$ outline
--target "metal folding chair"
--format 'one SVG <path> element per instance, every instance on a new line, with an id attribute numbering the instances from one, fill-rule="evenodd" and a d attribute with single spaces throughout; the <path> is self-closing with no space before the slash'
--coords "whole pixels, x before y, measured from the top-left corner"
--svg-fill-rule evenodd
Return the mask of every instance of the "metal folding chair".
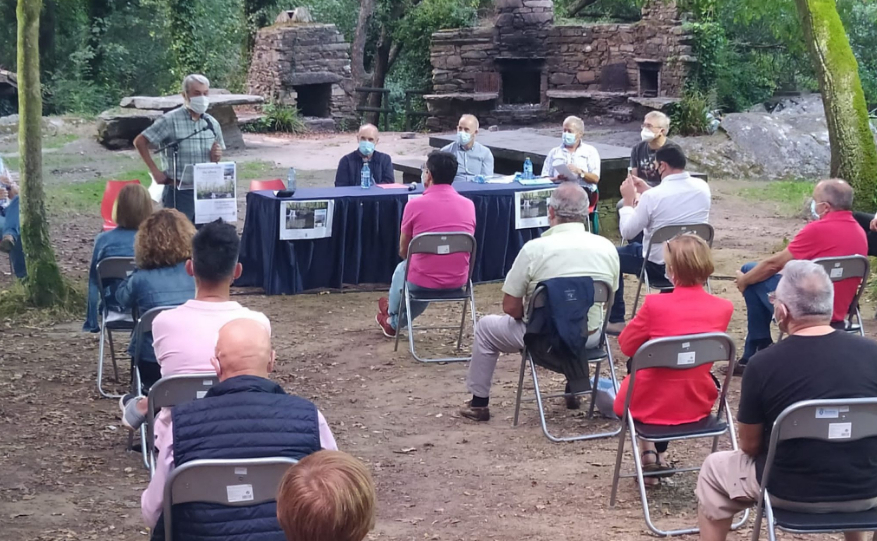
<path id="1" fill-rule="evenodd" d="M 112 257 L 101 260 L 97 266 L 97 274 L 99 294 L 102 307 L 99 314 L 100 320 L 99 353 L 97 369 L 97 386 L 101 396 L 109 398 L 118 398 L 122 395 L 109 393 L 103 387 L 103 375 L 105 351 L 105 345 L 108 340 L 114 374 L 115 382 L 119 383 L 119 375 L 112 334 L 113 331 L 133 331 L 135 323 L 132 314 L 127 312 L 122 313 L 110 311 L 104 298 L 105 284 L 108 280 L 124 280 L 135 268 L 134 258 L 124 257 Z"/>
<path id="2" fill-rule="evenodd" d="M 662 291 L 672 291 L 673 287 L 666 279 L 654 284 L 650 284 L 649 277 L 646 269 L 652 246 L 660 245 L 681 234 L 694 234 L 702 238 L 711 248 L 714 236 L 714 228 L 709 224 L 702 223 L 698 224 L 684 224 L 663 226 L 654 232 L 649 241 L 645 246 L 645 256 L 640 274 L 632 315 L 636 314 L 643 284 L 645 283 L 647 295 L 652 288 Z M 706 281 L 706 289 L 711 292 L 709 280 Z"/>
<path id="3" fill-rule="evenodd" d="M 398 320 L 401 320 L 403 313 L 407 321 L 407 331 L 410 353 L 419 362 L 460 362 L 469 361 L 472 357 L 422 358 L 415 352 L 414 337 L 414 329 L 457 329 L 457 326 L 414 327 L 410 309 L 412 302 L 442 303 L 453 302 L 462 303 L 462 313 L 457 346 L 457 351 L 461 348 L 462 338 L 466 316 L 466 306 L 468 302 L 474 334 L 475 312 L 474 290 L 471 277 L 473 272 L 477 246 L 475 238 L 467 233 L 457 232 L 417 234 L 409 243 L 408 254 L 409 265 L 406 265 L 402 297 L 397 310 Z M 466 283 L 461 289 L 423 292 L 410 292 L 408 285 L 408 274 L 413 256 L 425 254 L 439 256 L 450 255 L 458 253 L 469 253 L 468 279 Z M 394 352 L 398 350 L 399 339 L 403 326 L 397 323 Z"/>
<path id="4" fill-rule="evenodd" d="M 131 394 L 138 396 L 142 396 L 142 383 L 139 368 L 141 357 L 144 338 L 147 333 L 151 333 L 153 321 L 157 315 L 166 310 L 176 308 L 173 306 L 164 306 L 151 309 L 139 317 L 135 326 L 132 338 L 135 342 L 135 352 L 131 363 L 132 383 Z M 146 469 L 150 469 L 150 463 L 147 450 L 147 428 L 145 423 L 140 427 L 141 452 L 143 464 Z M 133 432 L 129 434 L 128 449 L 133 449 Z"/>
<path id="5" fill-rule="evenodd" d="M 165 541 L 173 541 L 173 505 L 187 503 L 209 503 L 232 507 L 247 507 L 275 501 L 281 480 L 288 469 L 298 462 L 294 459 L 281 457 L 268 458 L 224 460 L 194 460 L 174 469 L 171 473 L 164 487 L 163 512 Z"/>
<path id="6" fill-rule="evenodd" d="M 528 364 L 532 375 L 536 401 L 543 432 L 548 439 L 555 442 L 565 442 L 595 439 L 615 436 L 621 431 L 621 427 L 613 431 L 564 437 L 554 436 L 548 429 L 544 409 L 543 400 L 565 397 L 569 394 L 575 396 L 591 394 L 588 417 L 592 418 L 594 412 L 598 379 L 603 361 L 607 361 L 611 380 L 614 388 L 618 388 L 612 355 L 605 330 L 613 299 L 610 285 L 604 282 L 594 281 L 594 303 L 603 305 L 603 322 L 600 343 L 597 347 L 587 351 L 587 363 L 596 365 L 591 390 L 575 393 L 565 393 L 543 396 L 539 386 L 534 358 L 529 348 L 525 347 L 522 356 L 513 425 L 517 427 L 522 398 L 524 374 Z M 536 309 L 544 307 L 547 294 L 544 286 L 538 286 L 528 304 L 528 322 Z M 587 322 L 582 330 L 584 336 L 588 336 Z"/>
<path id="7" fill-rule="evenodd" d="M 650 530 L 661 536 L 682 535 L 700 532 L 697 527 L 672 530 L 661 530 L 651 520 L 644 477 L 655 475 L 666 475 L 669 471 L 653 472 L 644 472 L 637 438 L 651 442 L 665 442 L 713 437 L 712 452 L 716 451 L 720 435 L 728 434 L 733 449 L 737 450 L 737 440 L 733 421 L 727 401 L 727 396 L 736 357 L 734 341 L 725 333 L 704 333 L 654 339 L 647 342 L 640 347 L 631 360 L 631 369 L 625 403 L 610 499 L 610 506 L 614 507 L 620 478 L 636 477 L 646 523 Z M 680 370 L 721 362 L 728 362 L 728 368 L 717 403 L 717 412 L 697 422 L 671 426 L 640 423 L 631 417 L 629 410 L 638 371 L 646 369 L 661 368 Z M 635 469 L 634 473 L 622 474 L 621 469 L 626 436 L 630 436 Z M 698 467 L 672 468 L 673 473 L 699 471 Z M 741 519 L 732 525 L 733 529 L 739 528 L 748 518 L 748 509 Z"/>
<path id="8" fill-rule="evenodd" d="M 773 425 L 763 473 L 751 541 L 758 541 L 763 516 L 767 515 L 767 531 L 770 541 L 776 541 L 776 529 L 798 534 L 828 533 L 877 530 L 877 509 L 848 513 L 810 513 L 772 508 L 768 487 L 778 445 L 783 442 L 798 439 L 818 440 L 831 443 L 847 443 L 866 438 L 877 437 L 877 398 L 858 398 L 852 399 L 812 400 L 798 402 L 788 407 L 778 416 Z M 825 466 L 830 469 L 830 459 Z"/>
<path id="9" fill-rule="evenodd" d="M 146 439 L 149 462 L 150 475 L 154 475 L 155 467 L 154 442 L 154 426 L 156 413 L 162 408 L 168 408 L 204 397 L 207 391 L 218 382 L 217 374 L 205 373 L 203 374 L 192 374 L 176 375 L 161 379 L 153 385 L 148 394 L 148 406 L 146 427 L 147 433 Z"/>

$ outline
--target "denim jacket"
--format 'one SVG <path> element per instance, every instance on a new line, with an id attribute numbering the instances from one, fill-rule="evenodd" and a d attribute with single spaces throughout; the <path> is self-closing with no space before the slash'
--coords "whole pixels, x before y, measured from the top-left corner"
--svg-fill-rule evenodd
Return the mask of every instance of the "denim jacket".
<path id="1" fill-rule="evenodd" d="M 195 297 L 195 285 L 193 277 L 187 274 L 184 261 L 175 266 L 146 270 L 138 269 L 119 285 L 116 294 L 116 298 L 121 308 L 126 309 L 136 308 L 141 315 L 153 308 L 164 306 L 178 306 Z M 141 355 L 141 360 L 147 362 L 156 362 L 155 356 L 152 344 L 152 334 L 148 333 L 144 338 L 144 343 Z M 129 354 L 133 357 L 136 343 L 132 340 L 128 350 Z"/>
<path id="2" fill-rule="evenodd" d="M 110 231 L 100 233 L 95 239 L 93 254 L 89 271 L 88 286 L 88 302 L 85 322 L 83 326 L 83 331 L 90 332 L 99 332 L 99 312 L 102 308 L 104 303 L 108 303 L 111 310 L 121 311 L 115 298 L 115 292 L 121 280 L 111 280 L 110 283 L 105 283 L 103 292 L 99 292 L 97 269 L 98 263 L 104 259 L 112 257 L 134 257 L 134 241 L 136 230 L 117 228 Z"/>

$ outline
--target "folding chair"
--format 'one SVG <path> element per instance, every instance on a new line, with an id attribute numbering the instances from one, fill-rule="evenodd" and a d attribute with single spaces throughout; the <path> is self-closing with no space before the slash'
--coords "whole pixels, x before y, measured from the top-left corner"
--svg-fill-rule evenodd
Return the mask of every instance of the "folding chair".
<path id="1" fill-rule="evenodd" d="M 852 278 L 857 278 L 861 280 L 850 306 L 845 322 L 845 332 L 856 333 L 865 337 L 859 306 L 859 301 L 866 287 L 870 271 L 869 258 L 859 255 L 831 258 L 819 258 L 812 261 L 824 267 L 833 283 Z"/>
<path id="2" fill-rule="evenodd" d="M 610 499 L 610 506 L 614 507 L 620 478 L 636 477 L 646 523 L 650 530 L 661 536 L 682 535 L 699 532 L 698 527 L 672 530 L 661 530 L 651 520 L 644 477 L 656 475 L 667 475 L 668 471 L 654 472 L 644 472 L 637 438 L 651 442 L 665 442 L 713 437 L 712 452 L 716 452 L 719 437 L 727 433 L 730 437 L 732 448 L 737 450 L 737 439 L 727 397 L 736 356 L 734 341 L 725 333 L 704 333 L 654 339 L 647 342 L 638 349 L 631 360 L 631 371 L 625 403 Z M 729 365 L 718 401 L 717 412 L 697 422 L 671 426 L 640 423 L 632 418 L 629 409 L 634 390 L 637 374 L 640 370 L 653 368 L 690 369 L 706 364 L 728 362 Z M 622 474 L 621 469 L 626 436 L 630 436 L 635 469 L 633 474 Z M 672 468 L 672 473 L 698 471 L 700 467 Z M 748 519 L 748 509 L 741 519 L 732 525 L 733 530 L 739 527 Z"/>
<path id="3" fill-rule="evenodd" d="M 585 224 L 587 231 L 591 232 L 594 234 L 599 234 L 599 217 L 597 213 L 597 205 L 599 201 L 599 189 L 592 192 L 588 191 L 589 203 L 588 214 L 585 220 Z"/>
<path id="4" fill-rule="evenodd" d="M 533 380 L 535 396 L 543 432 L 548 439 L 555 442 L 565 442 L 595 439 L 615 436 L 621 431 L 621 427 L 613 431 L 564 437 L 554 436 L 548 429 L 544 409 L 543 400 L 565 397 L 569 394 L 573 396 L 591 395 L 588 417 L 592 419 L 595 407 L 597 384 L 603 360 L 607 361 L 613 388 L 618 388 L 612 355 L 605 330 L 613 298 L 610 285 L 604 282 L 594 281 L 594 303 L 603 304 L 603 322 L 600 343 L 596 348 L 587 350 L 587 363 L 596 365 L 591 389 L 587 391 L 566 393 L 543 396 L 539 386 L 533 352 L 527 347 L 523 349 L 513 425 L 517 427 L 522 398 L 524 374 L 528 363 Z M 536 309 L 545 306 L 547 293 L 545 286 L 538 286 L 528 304 L 528 322 Z M 582 330 L 584 336 L 588 336 L 587 322 Z"/>
<path id="5" fill-rule="evenodd" d="M 714 236 L 714 229 L 710 224 L 702 223 L 700 224 L 685 224 L 664 226 L 655 231 L 645 246 L 645 256 L 640 275 L 632 315 L 636 314 L 643 284 L 645 283 L 647 295 L 653 288 L 663 291 L 672 291 L 673 287 L 671 283 L 662 277 L 662 280 L 654 284 L 650 284 L 649 277 L 646 269 L 649 255 L 653 245 L 660 245 L 681 234 L 694 234 L 702 238 L 711 248 Z M 709 279 L 706 283 L 707 290 L 711 292 Z"/>
<path id="6" fill-rule="evenodd" d="M 154 475 L 155 467 L 154 442 L 154 426 L 156 413 L 162 408 L 168 408 L 204 397 L 207 391 L 218 382 L 217 374 L 205 373 L 203 374 L 192 374 L 176 375 L 161 379 L 153 385 L 148 394 L 148 406 L 146 427 L 147 433 L 146 439 L 149 462 L 150 476 Z"/>
<path id="7" fill-rule="evenodd" d="M 166 310 L 175 308 L 175 306 L 164 306 L 151 309 L 139 317 L 135 326 L 132 338 L 135 342 L 135 352 L 131 363 L 132 383 L 131 394 L 138 396 L 143 396 L 142 383 L 139 368 L 144 338 L 147 333 L 151 333 L 153 321 L 157 315 Z M 150 463 L 147 451 L 147 428 L 145 424 L 140 427 L 141 453 L 144 467 L 150 470 Z M 129 450 L 133 448 L 133 432 L 129 434 L 128 446 Z"/>
<path id="8" fill-rule="evenodd" d="M 766 514 L 768 538 L 772 541 L 776 539 L 776 529 L 798 534 L 829 533 L 877 530 L 877 509 L 847 513 L 810 513 L 786 510 L 772 507 L 768 487 L 778 445 L 789 440 L 806 439 L 837 443 L 846 443 L 866 438 L 877 437 L 877 398 L 858 398 L 854 399 L 812 400 L 798 402 L 786 408 L 778 417 L 773 424 L 761 485 L 751 541 L 759 541 L 762 518 Z"/>
<path id="9" fill-rule="evenodd" d="M 281 480 L 288 469 L 299 461 L 294 459 L 281 457 L 268 458 L 223 460 L 196 460 L 186 463 L 172 471 L 164 487 L 163 510 L 163 520 L 165 541 L 173 541 L 173 505 L 187 503 L 209 503 L 232 507 L 247 507 L 275 501 Z"/>
<path id="10" fill-rule="evenodd" d="M 404 313 L 407 323 L 407 331 L 410 352 L 415 359 L 421 362 L 460 362 L 469 361 L 472 357 L 422 358 L 416 353 L 414 343 L 414 329 L 457 329 L 457 326 L 414 327 L 410 309 L 412 302 L 444 303 L 453 302 L 462 303 L 462 313 L 456 350 L 460 351 L 467 310 L 466 305 L 468 301 L 474 334 L 475 315 L 474 291 L 472 281 L 472 276 L 476 254 L 476 240 L 471 234 L 459 232 L 436 233 L 420 233 L 410 241 L 408 251 L 408 265 L 406 265 L 403 292 L 397 311 L 398 317 L 394 351 L 398 350 L 399 338 L 403 328 L 398 322 Z M 413 256 L 426 254 L 440 256 L 449 255 L 458 253 L 469 253 L 468 277 L 466 284 L 460 289 L 452 290 L 419 292 L 410 292 L 408 285 L 408 276 Z"/>
<path id="11" fill-rule="evenodd" d="M 101 215 L 104 221 L 103 226 L 103 231 L 108 231 L 116 228 L 117 224 L 112 220 L 113 208 L 120 192 L 126 184 L 140 183 L 140 180 L 129 180 L 125 181 L 119 180 L 108 180 L 106 184 L 104 193 L 102 197 L 101 206 Z"/>
<path id="12" fill-rule="evenodd" d="M 131 313 L 110 311 L 103 296 L 105 291 L 105 283 L 110 280 L 123 280 L 135 269 L 134 258 L 120 257 L 112 257 L 100 261 L 97 266 L 98 287 L 102 306 L 99 325 L 100 333 L 99 354 L 97 370 L 97 386 L 101 396 L 109 398 L 118 398 L 122 395 L 109 393 L 102 387 L 105 350 L 105 344 L 108 340 L 115 381 L 119 383 L 119 375 L 112 334 L 113 331 L 132 331 L 135 324 Z"/>
<path id="13" fill-rule="evenodd" d="M 249 191 L 270 190 L 285 190 L 286 188 L 282 179 L 274 179 L 270 180 L 251 180 L 249 188 Z"/>

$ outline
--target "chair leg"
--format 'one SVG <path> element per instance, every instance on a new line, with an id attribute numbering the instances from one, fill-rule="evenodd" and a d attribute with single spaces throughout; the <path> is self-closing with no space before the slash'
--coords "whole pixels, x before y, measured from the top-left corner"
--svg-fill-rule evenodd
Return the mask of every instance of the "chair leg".
<path id="1" fill-rule="evenodd" d="M 526 349 L 522 354 L 521 366 L 520 370 L 516 401 L 515 411 L 513 423 L 513 427 L 518 425 L 519 415 L 522 399 L 523 383 L 527 360 L 527 354 Z"/>
<path id="2" fill-rule="evenodd" d="M 119 379 L 118 367 L 115 352 L 112 332 L 109 328 L 107 331 L 108 342 L 109 340 L 110 353 L 113 365 L 115 381 L 117 384 L 120 380 Z"/>
<path id="3" fill-rule="evenodd" d="M 397 327 L 394 342 L 394 351 L 398 351 L 399 339 L 401 331 L 401 328 L 398 328 L 403 304 L 404 304 L 404 295 L 407 288 L 407 284 L 403 284 L 403 294 L 400 298 L 399 304 L 397 308 Z"/>
<path id="4" fill-rule="evenodd" d="M 627 418 L 626 414 L 622 420 L 622 427 L 621 432 L 619 435 L 619 442 L 616 457 L 616 462 L 614 470 L 613 481 L 610 497 L 610 507 L 614 508 L 617 501 L 617 491 L 620 480 L 620 472 L 622 464 L 625 440 L 625 436 L 627 431 Z"/>
<path id="5" fill-rule="evenodd" d="M 590 403 L 588 417 L 590 419 L 592 419 L 594 415 L 596 397 L 599 378 L 600 375 L 602 362 L 596 362 L 595 365 L 595 372 L 591 389 Z"/>
<path id="6" fill-rule="evenodd" d="M 650 293 L 650 287 L 649 283 L 648 274 L 646 270 L 646 260 L 643 265 L 640 276 L 634 305 L 631 318 L 635 316 L 638 309 L 638 304 L 640 299 L 643 283 L 645 283 L 646 289 L 646 294 Z"/>
<path id="7" fill-rule="evenodd" d="M 460 328 L 458 337 L 457 350 L 459 351 L 461 348 L 462 340 L 462 336 L 464 328 L 466 317 L 467 308 L 468 301 L 464 299 L 462 306 L 462 314 Z"/>
<path id="8" fill-rule="evenodd" d="M 108 393 L 105 392 L 102 385 L 105 342 L 105 326 L 101 321 L 99 336 L 99 352 L 97 368 L 97 387 L 101 396 L 106 397 L 110 397 Z"/>

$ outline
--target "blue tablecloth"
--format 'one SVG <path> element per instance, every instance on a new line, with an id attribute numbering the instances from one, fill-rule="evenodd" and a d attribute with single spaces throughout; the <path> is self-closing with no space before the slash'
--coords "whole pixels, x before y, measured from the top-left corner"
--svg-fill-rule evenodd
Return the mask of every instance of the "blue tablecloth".
<path id="1" fill-rule="evenodd" d="M 393 272 L 400 259 L 398 254 L 401 219 L 409 194 L 420 194 L 424 189 L 419 185 L 415 192 L 398 189 L 388 190 L 375 187 L 365 191 L 358 187 L 299 189 L 291 200 L 331 199 L 335 201 L 332 237 L 312 240 L 279 240 L 279 216 L 281 201 L 272 191 L 248 192 L 240 260 L 244 270 L 236 285 L 263 288 L 267 294 L 294 294 L 311 289 L 340 288 L 344 284 L 389 283 Z M 517 183 L 505 184 L 455 183 L 454 188 L 475 203 L 477 251 L 473 278 L 476 283 L 503 279 L 521 248 L 526 242 L 541 235 L 545 228 L 515 229 L 514 192 L 541 188 L 537 186 L 523 186 Z"/>

